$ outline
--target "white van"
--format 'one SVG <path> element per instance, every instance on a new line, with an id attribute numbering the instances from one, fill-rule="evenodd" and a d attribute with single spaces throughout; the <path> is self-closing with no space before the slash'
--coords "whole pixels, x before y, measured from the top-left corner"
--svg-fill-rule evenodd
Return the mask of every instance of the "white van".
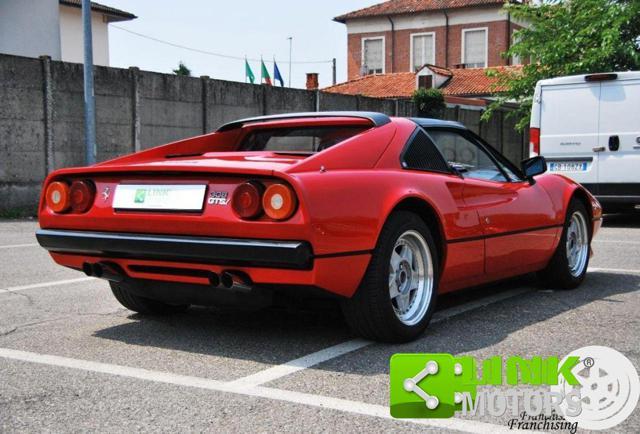
<path id="1" fill-rule="evenodd" d="M 541 155 L 546 158 L 550 172 L 563 174 L 582 184 L 596 196 L 608 211 L 620 211 L 640 208 L 640 72 L 619 72 L 569 76 L 539 81 L 536 86 L 533 103 L 530 127 L 530 156 Z"/>

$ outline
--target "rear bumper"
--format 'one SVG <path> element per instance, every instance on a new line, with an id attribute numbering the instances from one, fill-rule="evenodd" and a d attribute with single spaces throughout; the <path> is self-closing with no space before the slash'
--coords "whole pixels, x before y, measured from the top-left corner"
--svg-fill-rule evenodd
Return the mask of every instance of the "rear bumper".
<path id="1" fill-rule="evenodd" d="M 95 256 L 212 264 L 245 265 L 257 267 L 279 268 L 304 270 L 312 268 L 313 256 L 310 244 L 303 241 L 286 241 L 178 236 L 61 230 L 40 229 L 36 233 L 37 240 L 42 247 L 52 252 L 77 254 Z"/>

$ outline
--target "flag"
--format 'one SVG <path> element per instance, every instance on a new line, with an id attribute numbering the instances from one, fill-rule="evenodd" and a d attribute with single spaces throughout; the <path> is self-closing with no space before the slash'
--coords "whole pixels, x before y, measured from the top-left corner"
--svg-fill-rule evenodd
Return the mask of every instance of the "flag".
<path id="1" fill-rule="evenodd" d="M 284 81 L 278 67 L 276 62 L 274 58 L 274 82 L 279 81 L 281 86 L 284 87 Z"/>
<path id="2" fill-rule="evenodd" d="M 272 82 L 264 61 L 261 58 L 261 82 L 263 82 L 267 84 L 268 85 L 272 85 Z"/>
<path id="3" fill-rule="evenodd" d="M 245 59 L 245 81 L 247 81 L 247 78 L 253 85 L 255 81 L 255 76 L 246 58 Z"/>

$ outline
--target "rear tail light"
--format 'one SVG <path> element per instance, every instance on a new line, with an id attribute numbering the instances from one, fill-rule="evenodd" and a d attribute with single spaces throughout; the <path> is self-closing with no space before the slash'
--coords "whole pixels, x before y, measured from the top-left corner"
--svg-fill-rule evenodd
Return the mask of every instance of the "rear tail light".
<path id="1" fill-rule="evenodd" d="M 297 204 L 297 202 L 295 194 L 291 188 L 283 184 L 271 184 L 266 190 L 262 199 L 262 205 L 266 214 L 271 218 L 277 220 L 284 220 L 292 216 L 295 211 Z"/>
<path id="2" fill-rule="evenodd" d="M 69 191 L 71 208 L 74 213 L 83 213 L 89 210 L 93 203 L 95 196 L 95 188 L 90 181 L 74 181 L 71 186 Z"/>
<path id="3" fill-rule="evenodd" d="M 264 189 L 261 184 L 254 182 L 245 182 L 237 187 L 234 192 L 232 198 L 232 208 L 238 216 L 244 219 L 250 219 L 258 216 L 263 212 L 261 200 L 262 198 L 262 193 Z"/>
<path id="4" fill-rule="evenodd" d="M 53 211 L 57 213 L 62 213 L 67 211 L 70 207 L 70 190 L 68 185 L 63 182 L 52 182 L 47 188 L 45 196 L 47 206 Z"/>
<path id="5" fill-rule="evenodd" d="M 531 128 L 530 131 L 530 156 L 536 156 L 540 155 L 540 129 L 538 128 Z"/>

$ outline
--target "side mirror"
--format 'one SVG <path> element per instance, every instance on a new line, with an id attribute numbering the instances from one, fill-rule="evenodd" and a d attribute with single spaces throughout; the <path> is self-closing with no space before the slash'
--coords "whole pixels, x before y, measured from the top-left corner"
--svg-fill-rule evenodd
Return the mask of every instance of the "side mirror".
<path id="1" fill-rule="evenodd" d="M 522 161 L 521 165 L 522 171 L 529 182 L 532 183 L 534 182 L 533 177 L 545 173 L 547 170 L 547 164 L 545 158 L 541 156 L 537 156 Z"/>

